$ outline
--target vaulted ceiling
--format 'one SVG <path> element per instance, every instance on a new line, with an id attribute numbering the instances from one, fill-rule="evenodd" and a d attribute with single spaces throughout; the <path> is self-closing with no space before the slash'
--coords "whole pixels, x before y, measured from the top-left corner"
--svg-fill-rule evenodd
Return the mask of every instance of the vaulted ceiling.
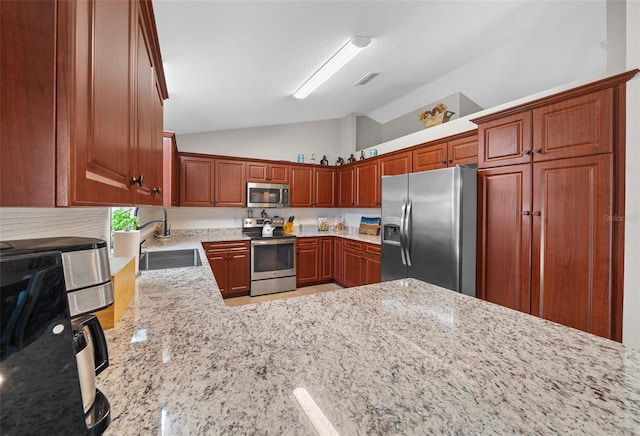
<path id="1" fill-rule="evenodd" d="M 165 106 L 165 129 L 183 134 L 337 118 L 353 113 L 370 116 L 380 122 L 385 122 L 458 91 L 486 108 L 539 91 L 606 71 L 606 52 L 601 41 L 606 39 L 606 0 L 504 1 L 465 0 L 445 1 L 225 1 L 154 0 L 154 7 L 169 93 Z M 364 51 L 326 83 L 304 100 L 297 100 L 290 95 L 345 42 L 356 35 L 371 37 L 372 42 Z M 380 72 L 378 76 L 363 87 L 353 85 L 368 72 Z"/>

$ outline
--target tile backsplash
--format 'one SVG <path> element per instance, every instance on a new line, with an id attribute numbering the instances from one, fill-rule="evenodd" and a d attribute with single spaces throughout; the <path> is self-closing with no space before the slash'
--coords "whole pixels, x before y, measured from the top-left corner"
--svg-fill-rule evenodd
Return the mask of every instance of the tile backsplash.
<path id="1" fill-rule="evenodd" d="M 109 207 L 90 207 L 88 208 L 0 208 L 0 240 L 5 240 L 39 238 L 61 236 L 76 236 L 109 239 Z"/>

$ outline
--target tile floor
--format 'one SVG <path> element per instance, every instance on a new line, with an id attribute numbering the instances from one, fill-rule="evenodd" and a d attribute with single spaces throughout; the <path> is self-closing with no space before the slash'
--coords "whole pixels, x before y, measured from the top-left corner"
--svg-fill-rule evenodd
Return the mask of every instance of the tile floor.
<path id="1" fill-rule="evenodd" d="M 342 289 L 340 285 L 333 283 L 326 283 L 328 284 L 323 284 L 298 288 L 294 291 L 284 292 L 253 297 L 247 296 L 223 299 L 227 306 L 238 306 L 282 299 L 322 292 L 332 291 Z"/>

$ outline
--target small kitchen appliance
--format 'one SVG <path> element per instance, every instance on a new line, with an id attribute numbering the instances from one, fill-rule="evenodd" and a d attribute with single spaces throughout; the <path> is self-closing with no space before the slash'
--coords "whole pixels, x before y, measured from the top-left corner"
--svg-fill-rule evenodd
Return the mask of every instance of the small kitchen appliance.
<path id="1" fill-rule="evenodd" d="M 95 388 L 95 376 L 108 366 L 108 353 L 103 331 L 97 318 L 86 313 L 104 308 L 113 303 L 113 294 L 105 241 L 88 238 L 47 238 L 45 239 L 6 241 L 0 243 L 0 372 L 2 376 L 0 418 L 3 434 L 102 434 L 110 422 L 110 404 L 101 391 Z"/>
<path id="2" fill-rule="evenodd" d="M 286 220 L 282 217 L 270 217 L 266 218 L 243 218 L 243 234 L 251 238 L 251 288 L 250 295 L 255 296 L 293 290 L 296 288 L 296 237 L 292 235 L 285 235 L 283 228 Z M 263 233 L 266 226 L 271 226 L 270 236 Z"/>
<path id="3" fill-rule="evenodd" d="M 258 183 L 250 182 L 247 183 L 246 208 L 274 208 L 289 207 L 289 185 L 283 184 Z"/>

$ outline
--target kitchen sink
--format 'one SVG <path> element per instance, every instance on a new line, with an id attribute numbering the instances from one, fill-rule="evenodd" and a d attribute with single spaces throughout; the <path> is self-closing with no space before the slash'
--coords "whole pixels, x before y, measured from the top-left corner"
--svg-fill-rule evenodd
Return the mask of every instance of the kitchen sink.
<path id="1" fill-rule="evenodd" d="M 150 270 L 165 269 L 185 267 L 201 266 L 202 264 L 199 252 L 197 249 L 183 249 L 179 250 L 153 251 L 142 253 L 139 264 L 139 270 Z"/>

